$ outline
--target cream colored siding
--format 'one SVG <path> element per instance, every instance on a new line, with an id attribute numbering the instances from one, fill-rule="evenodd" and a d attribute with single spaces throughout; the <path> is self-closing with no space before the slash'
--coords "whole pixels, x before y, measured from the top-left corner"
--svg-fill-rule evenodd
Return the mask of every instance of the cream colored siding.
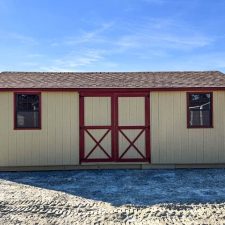
<path id="1" fill-rule="evenodd" d="M 189 163 L 193 164 L 204 163 L 225 163 L 225 91 L 217 91 L 213 92 L 213 120 L 214 128 L 187 128 L 186 96 L 186 92 L 173 91 L 175 92 L 153 92 L 150 94 L 151 116 L 151 157 L 152 163 L 171 163 L 182 164 Z"/>
<path id="2" fill-rule="evenodd" d="M 5 115 L 4 116 L 0 116 L 0 124 L 2 124 L 2 129 L 0 129 L 0 138 L 1 136 L 0 143 L 0 148 L 1 152 L 0 157 L 0 165 L 5 166 L 9 165 L 8 164 L 11 160 L 15 163 L 17 162 L 15 155 L 9 147 L 8 145 L 5 145 L 5 142 L 9 143 L 9 140 L 10 138 L 7 133 L 6 130 L 9 130 L 10 115 L 13 119 L 13 116 L 12 111 L 10 114 L 10 108 L 8 104 L 9 102 L 9 97 L 7 93 L 2 93 L 1 96 L 1 103 L 0 105 L 1 109 L 0 111 L 1 115 Z M 10 153 L 12 153 L 12 159 L 10 159 L 9 154 Z M 12 103 L 10 104 L 13 104 L 13 99 L 12 97 Z"/>
<path id="3" fill-rule="evenodd" d="M 42 130 L 14 130 L 13 96 L 13 92 L 0 92 L 0 166 L 27 166 L 74 165 L 79 164 L 79 97 L 78 93 L 72 92 L 48 92 L 44 91 L 41 95 L 42 99 L 41 103 L 42 113 Z M 225 163 L 225 91 L 213 91 L 213 122 L 214 128 L 187 128 L 186 96 L 186 92 L 178 91 L 167 91 L 162 92 L 150 92 L 150 113 L 151 143 L 151 162 L 154 164 L 194 164 Z M 110 97 L 84 97 L 85 115 L 84 113 L 85 126 L 97 126 L 111 125 L 111 102 Z M 118 114 L 119 126 L 127 126 L 144 125 L 145 120 L 144 115 L 145 109 L 144 104 L 144 97 L 119 97 Z M 85 132 L 85 156 L 97 144 Z M 111 156 L 111 133 L 110 131 L 101 143 L 101 145 Z M 129 142 L 119 133 L 119 154 L 120 156 L 129 145 Z M 138 149 L 145 155 L 145 133 L 134 143 Z M 89 159 L 98 158 L 108 158 L 98 146 Z M 93 130 L 88 130 L 98 141 L 108 129 Z M 122 129 L 131 141 L 136 137 L 140 130 L 130 130 Z M 137 151 L 131 148 L 124 157 L 127 158 L 141 158 Z"/>
<path id="4" fill-rule="evenodd" d="M 145 125 L 145 98 L 143 97 L 119 97 L 118 102 L 118 108 L 119 122 L 119 126 L 132 126 L 137 125 L 142 126 L 140 125 Z"/>
<path id="5" fill-rule="evenodd" d="M 111 125 L 111 98 L 109 97 L 85 97 L 84 100 L 84 121 L 86 126 L 99 126 L 103 125 L 104 126 Z"/>
<path id="6" fill-rule="evenodd" d="M 23 166 L 68 165 L 75 165 L 79 163 L 79 97 L 78 93 L 70 92 L 42 92 L 41 96 L 42 104 L 42 130 L 13 130 L 13 92 L 1 92 L 0 95 L 0 166 Z"/>

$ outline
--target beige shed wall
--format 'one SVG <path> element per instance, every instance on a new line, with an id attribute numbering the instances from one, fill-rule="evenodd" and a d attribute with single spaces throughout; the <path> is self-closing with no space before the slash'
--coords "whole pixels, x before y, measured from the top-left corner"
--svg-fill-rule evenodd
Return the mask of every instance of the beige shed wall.
<path id="1" fill-rule="evenodd" d="M 79 163 L 79 97 L 78 93 L 70 92 L 42 92 L 41 96 L 42 104 L 42 130 L 13 130 L 14 123 L 13 108 L 13 92 L 1 92 L 0 95 L 0 166 L 34 166 L 57 165 L 75 165 Z"/>
<path id="2" fill-rule="evenodd" d="M 13 92 L 0 92 L 0 166 L 26 166 L 69 165 L 77 165 L 79 162 L 79 97 L 78 93 L 70 92 L 42 92 L 42 130 L 13 130 Z M 205 128 L 187 129 L 186 106 L 186 92 L 181 92 L 177 91 L 171 92 L 151 92 L 150 96 L 151 138 L 151 160 L 153 164 L 184 164 L 188 163 L 192 164 L 225 163 L 225 91 L 213 91 L 213 118 L 214 128 Z"/>
<path id="3" fill-rule="evenodd" d="M 214 128 L 197 128 L 187 129 L 186 92 L 173 91 L 175 92 L 152 92 L 150 95 L 151 115 L 151 155 L 152 163 L 157 163 L 164 164 L 162 163 L 182 164 L 189 163 L 193 164 L 204 163 L 225 163 L 225 91 L 213 91 L 213 120 Z"/>

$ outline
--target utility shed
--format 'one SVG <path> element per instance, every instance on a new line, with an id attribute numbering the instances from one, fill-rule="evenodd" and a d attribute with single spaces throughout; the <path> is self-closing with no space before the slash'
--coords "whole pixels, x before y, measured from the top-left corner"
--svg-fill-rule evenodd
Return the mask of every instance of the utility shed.
<path id="1" fill-rule="evenodd" d="M 225 167 L 225 75 L 217 71 L 187 71 L 183 72 L 121 72 L 97 73 L 15 72 L 0 72 L 0 170 L 31 170 L 54 169 L 99 168 L 152 168 Z"/>

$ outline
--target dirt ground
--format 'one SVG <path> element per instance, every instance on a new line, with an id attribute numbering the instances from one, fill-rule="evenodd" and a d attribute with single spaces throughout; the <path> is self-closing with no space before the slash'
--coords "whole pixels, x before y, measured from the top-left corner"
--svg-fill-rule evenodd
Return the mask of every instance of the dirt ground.
<path id="1" fill-rule="evenodd" d="M 214 225 L 221 224 L 225 224 L 225 170 L 221 169 L 201 170 L 106 170 L 86 171 L 28 172 L 0 173 L 0 225 L 17 224 L 41 225 L 72 224 L 155 224 L 210 224 Z"/>

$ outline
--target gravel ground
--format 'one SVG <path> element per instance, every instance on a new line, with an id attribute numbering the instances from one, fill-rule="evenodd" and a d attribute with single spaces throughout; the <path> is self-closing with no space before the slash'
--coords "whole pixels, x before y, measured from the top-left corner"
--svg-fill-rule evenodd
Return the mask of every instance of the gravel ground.
<path id="1" fill-rule="evenodd" d="M 214 225 L 221 224 L 225 224 L 225 170 L 221 169 L 203 169 L 201 170 L 112 170 L 78 171 L 42 172 L 24 172 L 0 173 L 0 224 L 27 224 L 31 225 L 70 224 L 152 224 L 210 224 Z"/>

